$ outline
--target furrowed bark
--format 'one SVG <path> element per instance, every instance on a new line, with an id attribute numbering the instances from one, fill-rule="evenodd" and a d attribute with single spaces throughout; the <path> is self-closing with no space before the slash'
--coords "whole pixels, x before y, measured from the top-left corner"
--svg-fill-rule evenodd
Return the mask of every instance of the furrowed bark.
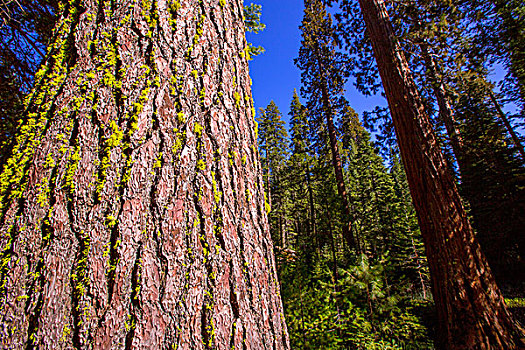
<path id="1" fill-rule="evenodd" d="M 433 295 L 438 315 L 438 331 L 436 342 L 439 349 L 515 349 L 524 346 L 522 330 L 514 324 L 479 246 L 462 204 L 455 184 L 440 149 L 402 51 L 395 39 L 385 5 L 382 0 L 359 0 L 363 16 L 367 27 L 395 126 L 398 142 L 425 244 L 431 275 Z"/>
<path id="2" fill-rule="evenodd" d="M 27 102 L 28 119 L 17 138 L 17 145 L 0 178 L 0 348 L 77 349 L 91 348 L 114 349 L 289 349 L 266 214 L 247 61 L 244 56 L 246 44 L 241 1 L 203 0 L 80 0 L 68 2 L 47 62 L 36 78 L 37 84 Z"/>

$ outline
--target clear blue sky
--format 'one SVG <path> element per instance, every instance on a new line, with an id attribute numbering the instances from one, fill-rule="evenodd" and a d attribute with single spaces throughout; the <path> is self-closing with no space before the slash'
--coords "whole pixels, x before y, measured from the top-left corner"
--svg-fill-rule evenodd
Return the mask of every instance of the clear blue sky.
<path id="1" fill-rule="evenodd" d="M 266 24 L 266 29 L 258 34 L 247 33 L 247 39 L 255 45 L 260 45 L 264 47 L 266 52 L 250 61 L 250 72 L 253 82 L 253 95 L 256 110 L 266 107 L 269 103 L 273 99 L 283 114 L 284 119 L 288 122 L 288 113 L 294 87 L 299 92 L 301 86 L 299 69 L 294 65 L 293 61 L 298 55 L 301 38 L 299 28 L 303 14 L 303 0 L 253 0 L 254 3 L 262 4 L 262 13 L 261 22 Z M 365 110 L 372 110 L 376 104 L 386 105 L 386 101 L 379 97 L 367 98 L 356 92 L 350 82 L 347 87 L 346 96 L 354 109 L 360 114 Z M 245 5 L 249 5 L 252 1 L 245 0 Z"/>
<path id="2" fill-rule="evenodd" d="M 247 39 L 255 45 L 260 45 L 264 47 L 266 52 L 250 61 L 250 72 L 253 83 L 252 87 L 255 107 L 258 114 L 260 107 L 265 108 L 271 100 L 275 101 L 283 115 L 283 119 L 288 123 L 289 119 L 288 114 L 294 87 L 299 93 L 301 85 L 299 69 L 294 65 L 293 61 L 298 55 L 301 38 L 299 27 L 303 14 L 303 0 L 245 0 L 245 6 L 252 2 L 262 5 L 262 23 L 266 24 L 266 29 L 258 34 L 247 33 Z M 371 111 L 376 105 L 387 106 L 386 100 L 380 96 L 366 97 L 357 92 L 351 80 L 347 85 L 345 95 L 351 106 L 362 116 L 363 111 Z M 502 65 L 496 65 L 493 72 L 490 76 L 492 80 L 497 82 L 502 79 L 505 74 Z M 506 105 L 504 111 L 516 113 L 517 109 L 512 105 Z M 516 128 L 521 135 L 525 134 L 525 128 Z"/>
<path id="3" fill-rule="evenodd" d="M 264 47 L 266 52 L 254 58 L 250 63 L 250 72 L 253 83 L 252 87 L 255 106 L 257 113 L 260 107 L 265 108 L 273 98 L 287 121 L 289 108 L 294 89 L 300 90 L 300 72 L 294 64 L 293 59 L 297 57 L 301 39 L 299 28 L 303 13 L 303 0 L 254 0 L 253 2 L 262 5 L 262 13 L 261 22 L 266 24 L 266 29 L 258 34 L 247 33 L 247 39 L 255 45 L 260 45 Z M 249 4 L 251 0 L 245 0 L 245 5 Z"/>

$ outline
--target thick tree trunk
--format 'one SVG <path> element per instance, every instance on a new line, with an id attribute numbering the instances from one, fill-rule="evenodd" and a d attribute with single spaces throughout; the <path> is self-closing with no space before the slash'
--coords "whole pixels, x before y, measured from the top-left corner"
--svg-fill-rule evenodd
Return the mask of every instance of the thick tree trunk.
<path id="1" fill-rule="evenodd" d="M 246 47 L 241 1 L 181 0 L 132 0 L 110 1 L 69 1 L 46 65 L 37 76 L 35 89 L 28 102 L 28 118 L 18 137 L 18 143 L 1 176 L 0 193 L 0 348 L 54 349 L 91 348 L 106 349 L 289 349 L 264 202 L 262 174 L 257 151 L 247 61 L 238 54 Z"/>
<path id="2" fill-rule="evenodd" d="M 431 274 L 433 294 L 438 314 L 438 323 L 437 347 L 444 349 L 516 349 L 520 344 L 521 330 L 514 324 L 474 235 L 452 177 L 447 167 L 421 100 L 400 47 L 396 42 L 383 0 L 359 0 L 393 118 L 402 157 L 425 244 Z"/>

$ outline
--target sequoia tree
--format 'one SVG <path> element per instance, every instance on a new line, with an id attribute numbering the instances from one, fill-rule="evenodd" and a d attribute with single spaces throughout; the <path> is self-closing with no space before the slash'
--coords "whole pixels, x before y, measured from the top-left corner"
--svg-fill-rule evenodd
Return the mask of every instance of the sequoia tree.
<path id="1" fill-rule="evenodd" d="M 126 0 L 116 1 L 74 0 L 66 2 L 44 65 L 36 75 L 34 89 L 25 102 L 25 121 L 18 133 L 13 151 L 0 176 L 0 348 L 54 349 L 67 348 L 288 349 L 288 343 L 266 215 L 248 70 L 242 0 Z"/>
<path id="2" fill-rule="evenodd" d="M 479 246 L 464 209 L 454 181 L 441 152 L 429 119 L 412 77 L 406 60 L 399 44 L 395 39 L 384 1 L 380 0 L 359 0 L 391 113 L 413 200 L 418 216 L 430 270 L 433 294 L 438 316 L 437 347 L 445 349 L 513 349 L 523 346 L 521 329 L 514 324 Z"/>

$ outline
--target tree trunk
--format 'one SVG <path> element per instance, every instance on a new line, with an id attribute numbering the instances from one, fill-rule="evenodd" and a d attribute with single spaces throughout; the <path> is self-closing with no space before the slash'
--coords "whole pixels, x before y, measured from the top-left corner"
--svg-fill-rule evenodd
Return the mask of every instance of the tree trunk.
<path id="1" fill-rule="evenodd" d="M 394 122 L 398 141 L 424 241 L 431 274 L 433 295 L 438 315 L 438 331 L 436 345 L 442 349 L 514 349 L 521 345 L 522 331 L 514 324 L 475 237 L 463 207 L 455 184 L 440 149 L 402 51 L 394 36 L 383 0 L 359 0 Z"/>
<path id="2" fill-rule="evenodd" d="M 317 224 L 314 199 L 309 165 L 307 165 L 305 170 L 306 172 L 306 179 L 307 183 L 308 195 L 309 219 L 308 224 L 311 228 L 311 233 L 310 237 L 315 240 L 317 257 L 321 252 L 321 246 L 319 237 L 317 231 Z"/>
<path id="3" fill-rule="evenodd" d="M 342 168 L 342 163 L 337 142 L 337 137 L 333 119 L 333 109 L 330 100 L 328 88 L 328 84 L 324 75 L 324 68 L 317 52 L 317 48 L 314 48 L 318 62 L 319 70 L 321 77 L 321 82 L 322 100 L 329 136 L 330 146 L 332 157 L 332 162 L 337 184 L 338 194 L 342 201 L 343 221 L 342 233 L 345 240 L 350 248 L 357 248 L 356 242 L 352 230 L 352 224 L 350 218 L 350 210 Z"/>
<path id="4" fill-rule="evenodd" d="M 510 135 L 516 148 L 520 154 L 523 162 L 525 159 L 525 150 L 518 136 L 511 125 L 509 120 L 503 111 L 493 91 L 490 88 L 489 93 L 491 101 L 496 109 L 498 115 L 505 127 L 507 131 Z"/>
<path id="5" fill-rule="evenodd" d="M 91 348 L 106 349 L 289 349 L 264 202 L 263 181 L 256 144 L 247 61 L 238 54 L 246 47 L 241 1 L 154 0 L 86 1 L 66 1 L 65 15 L 60 21 L 49 58 L 36 78 L 36 86 L 28 101 L 27 120 L 17 137 L 17 144 L 0 177 L 0 348 L 77 349 Z"/>
<path id="6" fill-rule="evenodd" d="M 446 92 L 444 83 L 438 74 L 438 69 L 428 50 L 428 45 L 424 43 L 419 45 L 421 50 L 421 53 L 425 63 L 432 88 L 438 104 L 439 112 L 439 117 L 444 124 L 451 143 L 452 149 L 457 160 L 460 174 L 466 168 L 465 159 L 463 140 L 456 121 L 455 112 L 450 103 Z"/>

